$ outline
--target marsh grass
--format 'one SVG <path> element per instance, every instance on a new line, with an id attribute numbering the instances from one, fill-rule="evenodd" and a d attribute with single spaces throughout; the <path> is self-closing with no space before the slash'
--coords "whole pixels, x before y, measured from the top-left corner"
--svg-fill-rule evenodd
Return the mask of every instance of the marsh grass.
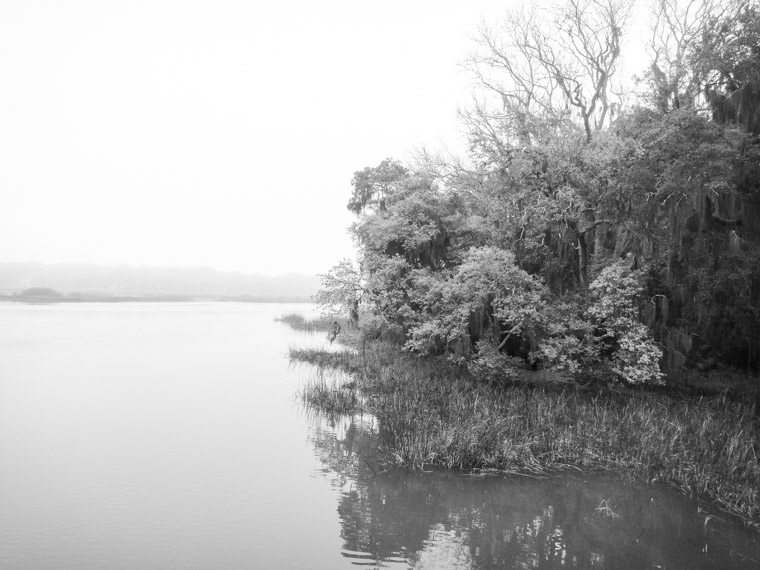
<path id="1" fill-rule="evenodd" d="M 276 322 L 281 322 L 289 326 L 295 330 L 309 332 L 314 332 L 327 331 L 331 330 L 333 323 L 335 319 L 322 316 L 311 318 L 307 318 L 299 313 L 288 313 L 275 319 Z"/>
<path id="2" fill-rule="evenodd" d="M 361 371 L 361 362 L 357 360 L 356 353 L 352 350 L 347 348 L 334 351 L 329 351 L 320 349 L 289 347 L 289 358 L 292 363 L 301 363 L 310 364 L 325 369 L 337 369 L 351 373 L 355 373 Z"/>
<path id="3" fill-rule="evenodd" d="M 464 371 L 444 361 L 419 360 L 383 343 L 370 343 L 363 351 L 335 353 L 291 349 L 290 359 L 309 362 L 323 368 L 336 368 L 352 373 L 361 392 L 366 410 L 376 417 L 389 461 L 418 468 L 427 465 L 511 472 L 540 473 L 569 468 L 618 470 L 633 473 L 640 479 L 673 485 L 689 496 L 709 499 L 754 525 L 760 524 L 760 463 L 757 456 L 760 429 L 754 404 L 721 397 L 712 398 L 656 393 L 640 390 L 589 390 L 528 380 L 500 386 L 477 381 Z"/>
<path id="4" fill-rule="evenodd" d="M 358 394 L 356 382 L 342 378 L 327 371 L 320 370 L 317 376 L 306 384 L 298 393 L 298 398 L 308 407 L 327 414 L 352 415 L 362 411 L 362 404 Z"/>

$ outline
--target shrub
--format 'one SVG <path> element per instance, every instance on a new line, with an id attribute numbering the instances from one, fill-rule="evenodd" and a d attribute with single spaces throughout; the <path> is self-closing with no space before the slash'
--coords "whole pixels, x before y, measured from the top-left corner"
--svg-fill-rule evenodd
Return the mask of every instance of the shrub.
<path id="1" fill-rule="evenodd" d="M 664 376 L 659 367 L 662 351 L 652 337 L 647 327 L 638 320 L 638 312 L 636 301 L 642 289 L 643 276 L 641 271 L 634 271 L 627 267 L 624 261 L 620 261 L 603 269 L 599 275 L 590 285 L 592 303 L 589 309 L 589 314 L 593 322 L 601 332 L 596 341 L 611 346 L 611 360 L 612 370 L 625 381 L 636 384 L 645 383 L 661 384 Z"/>

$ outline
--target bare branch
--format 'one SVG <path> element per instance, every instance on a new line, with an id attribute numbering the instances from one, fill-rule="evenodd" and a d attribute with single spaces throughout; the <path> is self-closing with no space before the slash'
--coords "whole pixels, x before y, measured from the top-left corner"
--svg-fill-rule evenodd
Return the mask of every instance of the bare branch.
<path id="1" fill-rule="evenodd" d="M 700 92 L 706 81 L 699 66 L 693 64 L 694 54 L 706 33 L 710 31 L 711 23 L 733 11 L 739 11 L 741 3 L 734 0 L 658 0 L 652 14 L 652 32 L 648 47 L 652 59 L 649 76 L 657 105 L 664 112 L 686 106 L 692 106 L 698 103 Z"/>
<path id="2" fill-rule="evenodd" d="M 495 96 L 492 105 L 502 106 L 497 120 L 511 122 L 510 128 L 484 128 L 492 134 L 511 135 L 515 139 L 504 141 L 509 145 L 529 146 L 546 135 L 536 131 L 533 127 L 556 125 L 574 116 L 585 130 L 587 141 L 591 140 L 594 131 L 605 128 L 611 119 L 610 106 L 618 100 L 610 88 L 620 53 L 620 39 L 631 10 L 632 0 L 567 0 L 555 13 L 519 10 L 509 13 L 497 29 L 481 26 L 476 42 L 481 50 L 465 64 L 476 78 L 481 89 Z M 479 118 L 485 118 L 489 113 L 478 113 Z M 555 34 L 546 33 L 547 29 L 556 30 Z"/>

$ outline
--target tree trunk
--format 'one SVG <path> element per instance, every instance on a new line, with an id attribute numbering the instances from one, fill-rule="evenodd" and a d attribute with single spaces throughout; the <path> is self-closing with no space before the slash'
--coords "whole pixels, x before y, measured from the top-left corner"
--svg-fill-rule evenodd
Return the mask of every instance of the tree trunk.
<path id="1" fill-rule="evenodd" d="M 585 234 L 586 232 L 582 230 L 578 235 L 577 241 L 578 243 L 579 278 L 579 282 L 582 289 L 587 289 L 589 285 L 588 266 L 589 257 Z"/>

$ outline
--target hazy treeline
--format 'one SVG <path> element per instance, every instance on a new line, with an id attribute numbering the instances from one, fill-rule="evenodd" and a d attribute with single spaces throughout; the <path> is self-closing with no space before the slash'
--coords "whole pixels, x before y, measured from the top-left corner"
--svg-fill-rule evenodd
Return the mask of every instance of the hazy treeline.
<path id="1" fill-rule="evenodd" d="M 34 287 L 51 288 L 63 293 L 108 294 L 118 295 L 139 294 L 150 294 L 235 297 L 254 296 L 261 298 L 296 298 L 307 299 L 319 288 L 319 281 L 315 276 L 293 275 L 274 277 L 217 271 L 209 268 L 175 268 L 137 267 L 124 265 L 109 267 L 81 264 L 0 263 L 0 292 L 19 293 Z"/>
<path id="2" fill-rule="evenodd" d="M 469 153 L 465 159 L 420 152 L 414 165 L 389 159 L 355 172 L 348 208 L 358 216 L 350 230 L 358 246 L 359 265 L 344 260 L 323 277 L 318 302 L 355 320 L 361 311 L 365 326 L 419 354 L 449 354 L 484 375 L 508 375 L 528 367 L 656 384 L 691 367 L 706 369 L 724 364 L 756 372 L 760 363 L 760 11 L 756 2 L 744 0 L 658 0 L 654 5 L 648 48 L 650 67 L 634 88 L 621 87 L 621 39 L 627 29 L 632 3 L 628 0 L 564 0 L 555 9 L 542 11 L 523 9 L 479 30 L 476 50 L 466 65 L 478 84 L 473 106 L 460 114 L 468 133 Z"/>

